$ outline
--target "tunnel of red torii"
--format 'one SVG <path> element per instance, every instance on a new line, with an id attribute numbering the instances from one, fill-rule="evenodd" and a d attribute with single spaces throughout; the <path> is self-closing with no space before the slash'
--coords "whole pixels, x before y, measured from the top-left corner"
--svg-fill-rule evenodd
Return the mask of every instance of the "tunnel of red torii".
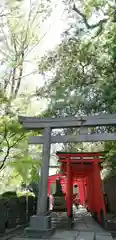
<path id="1" fill-rule="evenodd" d="M 104 152 L 84 153 L 73 153 L 57 152 L 56 154 L 61 165 L 60 167 L 61 167 L 62 172 L 63 173 L 50 176 L 49 175 L 48 182 L 48 194 L 50 194 L 51 190 L 51 184 L 55 183 L 57 178 L 59 178 L 61 183 L 63 192 L 66 194 L 67 211 L 67 215 L 70 216 L 72 212 L 72 206 L 74 202 L 73 193 L 73 185 L 77 185 L 79 190 L 79 194 L 80 204 L 88 208 L 92 215 L 97 218 L 97 220 L 101 223 L 103 219 L 103 218 L 106 214 L 105 204 L 104 200 L 104 196 L 102 188 L 102 182 L 100 172 L 102 168 L 101 163 L 103 162 L 104 158 Z"/>

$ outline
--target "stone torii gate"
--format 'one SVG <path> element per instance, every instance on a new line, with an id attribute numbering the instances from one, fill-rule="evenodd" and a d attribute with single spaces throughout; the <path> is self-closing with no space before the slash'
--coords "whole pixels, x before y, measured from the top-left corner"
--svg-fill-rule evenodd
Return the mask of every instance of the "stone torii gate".
<path id="1" fill-rule="evenodd" d="M 40 188 L 39 194 L 38 198 L 37 211 L 36 215 L 31 217 L 30 226 L 24 231 L 28 237 L 37 237 L 37 238 L 45 236 L 50 236 L 53 232 L 54 229 L 52 228 L 50 215 L 47 212 L 47 199 L 48 177 L 49 166 L 50 152 L 50 147 L 51 143 L 57 143 L 80 142 L 87 142 L 108 141 L 112 141 L 116 140 L 116 133 L 112 133 L 96 134 L 98 133 L 90 134 L 88 132 L 88 128 L 94 127 L 105 126 L 116 126 L 116 114 L 106 115 L 94 116 L 90 116 L 63 118 L 48 118 L 28 117 L 24 117 L 20 116 L 19 121 L 23 126 L 27 130 L 33 130 L 37 131 L 39 129 L 43 129 L 43 136 L 34 136 L 29 139 L 29 144 L 43 144 L 43 154 L 41 171 Z M 61 135 L 51 136 L 52 129 L 59 129 L 66 128 L 79 128 L 81 132 L 77 135 Z"/>

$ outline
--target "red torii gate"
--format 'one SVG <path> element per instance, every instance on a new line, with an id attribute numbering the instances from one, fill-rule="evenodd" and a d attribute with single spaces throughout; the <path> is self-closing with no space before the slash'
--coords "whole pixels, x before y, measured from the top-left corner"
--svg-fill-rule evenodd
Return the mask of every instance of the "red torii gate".
<path id="1" fill-rule="evenodd" d="M 67 181 L 66 175 L 65 177 L 63 174 L 55 174 L 57 175 L 52 175 L 48 177 L 48 194 L 52 193 L 51 192 L 51 185 L 55 183 L 56 183 L 56 179 L 60 179 L 60 181 L 62 188 L 63 192 L 66 193 L 66 189 Z"/>
<path id="2" fill-rule="evenodd" d="M 106 211 L 105 206 L 104 197 L 102 189 L 102 183 L 100 173 L 101 168 L 102 170 L 101 163 L 104 159 L 104 153 L 94 152 L 84 153 L 73 153 L 57 152 L 56 154 L 58 157 L 61 164 L 61 168 L 63 171 L 63 175 L 66 176 L 67 181 L 66 182 L 66 190 L 67 212 L 69 217 L 70 217 L 72 213 L 73 195 L 73 184 L 76 183 L 78 184 L 80 195 L 80 200 L 82 205 L 85 205 L 85 201 L 87 203 L 87 207 L 88 209 L 91 213 L 98 221 L 101 225 L 104 221 L 104 216 L 106 215 Z"/>
<path id="3" fill-rule="evenodd" d="M 76 177 L 73 181 L 73 186 L 76 185 L 78 185 L 79 191 L 78 198 L 75 199 L 75 195 L 78 195 L 74 193 L 73 194 L 73 204 L 77 204 L 79 203 L 84 206 L 86 207 L 85 198 L 85 192 L 83 190 L 83 184 L 87 184 L 86 183 L 85 179 L 77 178 Z M 67 194 L 67 177 L 64 175 L 60 173 L 61 174 L 50 175 L 48 178 L 48 195 L 52 194 L 51 193 L 51 185 L 56 183 L 56 179 L 59 179 L 60 181 L 61 187 L 62 185 L 62 190 L 65 194 L 66 196 Z"/>

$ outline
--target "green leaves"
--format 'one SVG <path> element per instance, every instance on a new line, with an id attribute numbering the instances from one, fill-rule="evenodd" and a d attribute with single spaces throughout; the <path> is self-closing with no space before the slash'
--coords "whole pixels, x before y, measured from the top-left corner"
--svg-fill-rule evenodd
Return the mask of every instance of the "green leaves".
<path id="1" fill-rule="evenodd" d="M 92 89 L 96 83 L 96 79 L 97 80 L 95 75 L 96 71 L 96 67 L 95 62 L 99 64 L 97 59 L 96 58 L 96 51 L 95 46 L 91 44 L 87 41 L 83 41 L 79 40 L 79 41 L 68 39 L 70 40 L 65 43 L 64 41 L 56 50 L 56 54 L 52 54 L 51 59 L 52 57 L 52 62 L 49 61 L 49 56 L 48 58 L 48 62 L 47 62 L 45 57 L 46 64 L 46 66 L 44 61 L 44 66 L 43 71 L 46 71 L 47 67 L 49 68 L 51 62 L 51 71 L 53 68 L 55 63 L 55 69 L 56 71 L 55 78 L 53 74 L 53 80 L 47 89 L 48 93 L 48 96 L 51 96 L 50 109 L 52 110 L 54 107 L 59 110 L 58 115 L 63 111 L 68 113 L 70 115 L 74 110 L 74 114 L 78 111 L 80 106 L 81 108 L 81 104 L 85 103 L 85 97 L 86 99 L 86 103 L 89 101 L 88 94 L 90 95 L 90 84 Z M 42 58 L 42 62 L 43 64 L 43 60 Z M 95 91 L 98 92 L 98 90 Z M 92 100 L 92 95 L 91 98 Z M 72 107 L 72 112 L 71 110 Z M 87 100 L 88 97 L 88 101 Z"/>
<path id="2" fill-rule="evenodd" d="M 106 5 L 108 1 L 106 0 L 89 0 L 85 1 L 85 6 L 84 7 L 86 16 L 89 17 L 90 17 L 93 12 L 97 10 L 98 11 L 104 7 L 106 6 L 104 5 Z"/>
<path id="3" fill-rule="evenodd" d="M 113 11 L 110 1 L 100 0 L 89 0 L 87 1 L 76 1 L 75 4 L 77 8 L 76 12 L 80 18 L 80 22 L 86 26 L 90 31 L 88 35 L 83 29 L 83 35 L 79 35 L 79 31 L 76 36 L 74 34 L 70 35 L 70 31 L 64 38 L 61 44 L 53 51 L 48 53 L 49 54 L 40 60 L 39 67 L 40 72 L 46 75 L 50 71 L 52 72 L 50 81 L 44 89 L 44 96 L 48 98 L 49 100 L 48 110 L 46 111 L 46 115 L 59 116 L 73 116 L 86 114 L 87 115 L 102 113 L 112 113 L 116 112 L 116 60 L 116 28 L 115 24 L 112 20 L 113 16 Z M 101 146 L 100 143 L 91 145 L 93 150 L 102 148 L 102 150 L 106 150 L 110 153 L 106 157 L 107 166 L 110 164 L 111 169 L 115 172 L 115 165 L 111 159 L 111 155 L 115 154 L 116 150 L 116 144 L 110 142 L 108 143 L 103 143 Z M 95 38 L 92 37 L 91 31 L 96 28 L 100 28 L 100 34 Z M 64 147 L 71 150 L 81 148 L 79 145 L 70 144 Z M 98 19 L 106 19 L 102 26 L 99 20 L 97 25 L 94 24 Z M 79 20 L 75 18 L 77 21 L 77 28 L 79 28 Z M 90 21 L 92 15 L 95 21 Z M 89 26 L 88 24 L 88 19 L 91 23 Z M 115 132 L 114 128 L 111 132 Z M 94 27 L 91 27 L 93 23 Z M 109 132 L 109 129 L 105 130 Z M 90 147 L 86 145 L 88 149 Z"/>
<path id="4" fill-rule="evenodd" d="M 14 159 L 16 160 L 12 162 L 11 161 L 10 166 L 13 167 L 14 171 L 15 174 L 21 177 L 21 181 L 26 184 L 28 184 L 33 181 L 36 182 L 40 181 L 39 180 L 39 176 L 38 172 L 40 167 L 40 161 L 38 160 L 34 160 L 31 156 L 26 153 L 23 153 L 19 155 Z"/>
<path id="5" fill-rule="evenodd" d="M 39 182 L 38 170 L 40 167 L 40 162 L 41 158 L 39 155 L 38 160 L 34 160 L 36 151 L 36 149 L 38 153 L 42 152 L 40 147 L 35 148 L 35 154 L 32 150 L 27 153 L 28 147 L 28 136 L 35 134 L 32 132 L 26 132 L 18 122 L 18 115 L 31 115 L 35 114 L 33 108 L 31 111 L 31 102 L 32 90 L 27 86 L 32 84 L 28 81 L 31 81 L 30 75 L 32 75 L 32 79 L 35 72 L 35 61 L 39 53 L 34 51 L 37 46 L 37 49 L 42 38 L 44 37 L 40 35 L 40 29 L 43 23 L 51 13 L 51 1 L 46 0 L 38 1 L 26 1 L 16 0 L 7 0 L 4 5 L 4 10 L 8 13 L 4 17 L 0 16 L 1 31 L 1 35 L 3 35 L 3 40 L 0 41 L 0 54 L 1 56 L 0 61 L 1 65 L 0 78 L 0 174 L 4 174 L 4 176 L 0 182 L 1 186 L 3 182 L 3 179 L 7 178 L 5 185 L 12 187 L 13 184 L 19 187 L 22 182 L 29 183 L 32 181 Z M 34 61 L 34 71 L 32 70 L 30 74 L 30 65 L 33 69 L 33 59 Z M 40 135 L 40 132 L 35 133 Z"/>

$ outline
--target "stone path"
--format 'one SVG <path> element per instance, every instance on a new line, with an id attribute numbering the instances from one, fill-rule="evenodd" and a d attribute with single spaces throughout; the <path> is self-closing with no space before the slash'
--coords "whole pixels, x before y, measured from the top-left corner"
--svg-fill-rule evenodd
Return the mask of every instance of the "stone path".
<path id="1" fill-rule="evenodd" d="M 105 230 L 101 227 L 94 221 L 90 215 L 84 208 L 81 207 L 77 210 L 75 207 L 74 210 L 74 223 L 75 221 L 74 228 L 71 230 L 57 228 L 54 234 L 49 240 L 111 240 L 113 239 L 110 233 Z M 17 237 L 18 238 L 14 238 L 11 240 L 28 240 L 27 238 Z M 31 239 L 34 240 L 36 239 Z M 44 239 L 47 240 L 49 239 Z"/>
<path id="2" fill-rule="evenodd" d="M 105 230 L 98 224 L 92 218 L 88 212 L 82 207 L 81 207 L 77 210 L 78 209 L 74 208 L 74 221 L 75 222 L 73 230 L 63 230 L 57 229 L 55 233 L 50 239 L 55 240 L 92 240 L 112 240 L 111 234 Z"/>

